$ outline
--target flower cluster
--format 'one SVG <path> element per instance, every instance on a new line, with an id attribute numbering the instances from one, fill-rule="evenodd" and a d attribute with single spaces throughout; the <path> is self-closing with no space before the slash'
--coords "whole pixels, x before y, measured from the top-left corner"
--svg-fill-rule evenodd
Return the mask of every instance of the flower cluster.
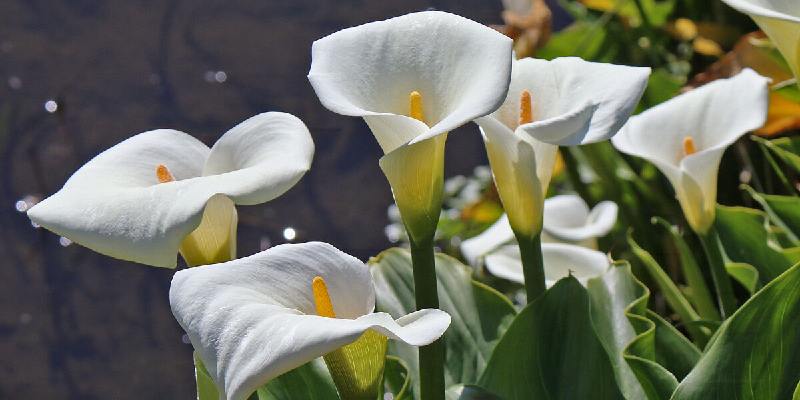
<path id="1" fill-rule="evenodd" d="M 275 199 L 295 185 L 310 168 L 315 148 L 309 131 L 298 117 L 273 111 L 249 118 L 226 133 L 210 148 L 187 134 L 165 128 L 138 134 L 96 156 L 72 175 L 63 188 L 27 211 L 31 221 L 104 255 L 158 267 L 176 268 L 179 253 L 188 267 L 174 274 L 169 299 L 175 318 L 188 335 L 200 361 L 198 370 L 208 374 L 223 399 L 243 400 L 268 382 L 322 356 L 342 399 L 374 399 L 382 390 L 388 339 L 419 348 L 417 390 L 424 400 L 442 398 L 445 388 L 443 336 L 457 316 L 442 310 L 453 306 L 439 300 L 434 242 L 443 202 L 445 143 L 450 132 L 473 121 L 485 144 L 494 186 L 505 213 L 484 232 L 460 244 L 462 256 L 475 269 L 523 285 L 532 307 L 560 280 L 575 278 L 585 286 L 612 268 L 610 257 L 598 250 L 598 241 L 617 225 L 618 204 L 605 200 L 590 208 L 582 198 L 571 194 L 547 198 L 559 148 L 581 146 L 608 140 L 623 153 L 643 158 L 654 164 L 672 184 L 687 221 L 708 247 L 711 272 L 723 317 L 735 309 L 729 279 L 713 249 L 718 167 L 724 150 L 744 134 L 765 124 L 769 80 L 748 69 L 735 76 L 705 85 L 632 117 L 650 77 L 650 68 L 591 62 L 579 58 L 515 59 L 512 40 L 487 26 L 447 12 L 426 11 L 341 30 L 314 42 L 308 78 L 322 105 L 334 113 L 363 118 L 384 153 L 378 163 L 390 186 L 411 250 L 415 310 L 399 317 L 376 311 L 376 291 L 370 266 L 323 242 L 281 245 L 247 257 L 236 258 L 237 205 L 255 205 Z M 798 17 L 742 0 L 727 0 L 733 6 L 752 15 L 770 36 L 795 38 L 778 44 L 797 74 Z"/>

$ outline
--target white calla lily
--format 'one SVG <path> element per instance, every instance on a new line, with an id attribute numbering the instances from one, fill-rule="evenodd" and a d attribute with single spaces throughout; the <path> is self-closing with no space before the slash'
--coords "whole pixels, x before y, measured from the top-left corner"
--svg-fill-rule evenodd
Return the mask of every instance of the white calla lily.
<path id="1" fill-rule="evenodd" d="M 666 176 L 673 186 L 686 218 L 693 230 L 701 234 L 707 233 L 715 218 L 718 168 L 724 151 L 740 137 L 750 131 L 762 127 L 767 117 L 768 99 L 768 79 L 749 69 L 744 70 L 730 79 L 720 79 L 664 102 L 632 118 L 612 140 L 615 147 L 622 152 L 643 158 L 653 163 Z"/>
<path id="2" fill-rule="evenodd" d="M 345 29 L 313 42 L 312 63 L 308 77 L 322 104 L 332 111 L 343 115 L 363 117 L 386 155 L 379 162 L 390 183 L 404 222 L 414 240 L 431 234 L 440 213 L 446 133 L 476 118 L 489 114 L 501 104 L 506 95 L 510 73 L 512 40 L 486 26 L 462 17 L 440 11 L 425 11 Z"/>
<path id="3" fill-rule="evenodd" d="M 514 61 L 508 96 L 502 106 L 489 116 L 476 119 L 481 128 L 496 185 L 511 225 L 515 232 L 528 236 L 536 235 L 541 231 L 543 202 L 552 174 L 558 145 L 581 145 L 608 139 L 622 127 L 638 102 L 646 86 L 651 69 L 589 62 L 576 58 L 561 58 L 549 61 L 528 58 Z"/>
<path id="4" fill-rule="evenodd" d="M 800 6 L 796 0 L 723 0 L 728 5 L 741 12 L 749 15 L 772 40 L 786 60 L 796 77 L 800 76 Z"/>
<path id="5" fill-rule="evenodd" d="M 439 338 L 450 324 L 450 316 L 443 311 L 428 309 L 418 311 L 395 320 L 387 313 L 374 313 L 375 295 L 371 274 L 365 264 L 325 243 L 283 244 L 251 256 L 224 263 L 183 270 L 175 274 L 170 291 L 170 304 L 177 320 L 187 333 L 190 340 L 219 389 L 221 398 L 232 400 L 244 399 L 260 386 L 280 375 L 303 364 L 375 333 L 415 346 L 426 345 Z M 330 317 L 317 315 L 326 307 L 334 315 Z M 381 364 L 366 367 L 382 369 L 383 354 L 377 354 Z M 324 296 L 317 292 L 319 279 L 323 282 Z"/>
<path id="6" fill-rule="evenodd" d="M 588 206 L 579 195 L 559 195 L 544 200 L 544 220 L 542 234 L 542 242 L 560 242 L 579 245 L 589 248 L 596 248 L 596 239 L 606 235 L 612 229 L 616 222 L 618 210 L 616 203 L 609 201 L 602 201 L 590 210 Z M 463 256 L 470 265 L 478 266 L 482 257 L 503 245 L 513 242 L 515 238 L 507 217 L 504 213 L 496 222 L 480 234 L 462 242 L 460 248 Z"/>
<path id="7" fill-rule="evenodd" d="M 315 149 L 308 128 L 297 118 L 287 113 L 269 112 L 252 117 L 228 131 L 210 148 L 191 136 L 175 130 L 161 129 L 138 134 L 112 147 L 93 158 L 72 175 L 62 189 L 30 209 L 27 215 L 36 223 L 73 241 L 105 255 L 155 266 L 174 268 L 179 249 L 190 264 L 206 261 L 216 262 L 232 258 L 235 251 L 236 213 L 234 204 L 249 205 L 262 203 L 278 197 L 296 184 L 310 166 Z"/>
<path id="8" fill-rule="evenodd" d="M 603 274 L 611 264 L 606 255 L 598 251 L 579 246 L 561 243 L 543 243 L 542 250 L 546 288 L 552 287 L 559 279 L 572 275 L 585 285 L 589 279 Z M 485 264 L 488 271 L 498 277 L 522 284 L 525 282 L 519 246 L 513 245 L 506 245 L 487 255 L 485 259 Z"/>

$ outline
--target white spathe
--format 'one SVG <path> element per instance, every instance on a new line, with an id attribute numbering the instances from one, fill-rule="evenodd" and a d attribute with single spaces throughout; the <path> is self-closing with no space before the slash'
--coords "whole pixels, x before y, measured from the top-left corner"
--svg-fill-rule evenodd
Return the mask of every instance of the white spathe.
<path id="1" fill-rule="evenodd" d="M 603 201 L 590 210 L 588 206 L 579 195 L 559 195 L 544 200 L 544 218 L 542 234 L 542 242 L 560 242 L 579 245 L 591 248 L 596 248 L 596 239 L 605 235 L 613 228 L 617 220 L 618 208 L 615 202 Z M 504 213 L 496 222 L 480 234 L 462 242 L 460 248 L 464 257 L 470 265 L 478 266 L 481 258 L 497 249 L 503 245 L 514 242 L 515 238 L 507 217 Z"/>
<path id="2" fill-rule="evenodd" d="M 589 279 L 603 274 L 610 265 L 608 257 L 604 254 L 598 251 L 575 245 L 560 243 L 542 243 L 542 250 L 546 287 L 551 287 L 559 280 L 568 276 L 573 276 L 585 286 Z M 525 283 L 519 245 L 506 245 L 487 255 L 485 259 L 486 269 L 495 276 L 522 284 Z"/>
<path id="3" fill-rule="evenodd" d="M 511 66 L 512 40 L 487 26 L 453 14 L 437 11 L 425 11 L 344 29 L 314 42 L 312 48 L 312 63 L 308 77 L 322 104 L 332 111 L 343 115 L 364 117 L 385 154 L 411 142 L 416 143 L 448 132 L 476 118 L 491 113 L 503 102 L 508 88 Z M 425 122 L 409 117 L 409 94 L 414 91 L 421 94 Z"/>
<path id="4" fill-rule="evenodd" d="M 722 0 L 727 4 L 741 12 L 749 15 L 770 38 L 786 60 L 796 77 L 800 76 L 800 3 L 796 0 Z"/>
<path id="5" fill-rule="evenodd" d="M 767 117 L 769 80 L 750 69 L 746 69 L 730 79 L 720 79 L 671 99 L 631 118 L 619 134 L 612 139 L 613 145 L 622 152 L 643 158 L 653 163 L 666 176 L 673 186 L 686 218 L 693 230 L 701 234 L 707 232 L 715 217 L 718 169 L 723 152 L 740 137 L 750 131 L 762 127 Z M 691 138 L 695 152 L 687 155 L 684 148 L 684 141 Z"/>
<path id="6" fill-rule="evenodd" d="M 513 40 L 486 26 L 453 14 L 437 11 L 425 11 L 344 29 L 314 42 L 312 48 L 312 62 L 308 78 L 323 105 L 330 110 L 343 115 L 363 117 L 384 152 L 379 164 L 390 184 L 404 223 L 412 239 L 422 241 L 432 238 L 441 208 L 445 141 L 448 132 L 476 118 L 487 115 L 498 108 L 505 98 L 510 78 Z M 416 95 L 416 112 L 412 112 L 411 93 Z"/>
<path id="7" fill-rule="evenodd" d="M 223 263 L 183 270 L 175 273 L 170 290 L 170 303 L 176 319 L 187 333 L 191 342 L 220 391 L 221 398 L 232 400 L 245 399 L 258 387 L 280 375 L 357 340 L 362 334 L 371 329 L 390 338 L 415 346 L 427 345 L 440 337 L 450 324 L 450 316 L 443 311 L 432 309 L 421 310 L 394 320 L 388 313 L 374 313 L 375 293 L 372 278 L 368 268 L 364 263 L 326 243 L 312 242 L 301 244 L 284 244 L 251 256 Z M 317 275 L 324 279 L 337 318 L 316 316 L 312 282 Z"/>
<path id="8" fill-rule="evenodd" d="M 106 150 L 89 161 L 71 176 L 62 189 L 30 209 L 27 215 L 36 223 L 75 242 L 108 256 L 160 267 L 174 268 L 181 242 L 200 225 L 205 211 L 209 213 L 206 219 L 230 221 L 231 203 L 246 205 L 259 204 L 276 198 L 295 185 L 309 168 L 314 154 L 314 145 L 308 130 L 301 120 L 290 114 L 269 111 L 250 118 L 228 131 L 210 148 L 191 136 L 175 130 L 161 129 L 138 134 Z M 159 165 L 165 165 L 175 181 L 160 183 L 156 171 Z M 231 228 L 227 226 L 219 228 L 219 235 L 226 235 Z M 218 209 L 227 209 L 228 215 L 215 215 Z"/>
<path id="9" fill-rule="evenodd" d="M 624 66 L 591 62 L 569 57 L 550 61 L 527 58 L 513 62 L 512 77 L 507 97 L 501 107 L 489 116 L 476 119 L 485 142 L 496 186 L 513 229 L 521 234 L 532 235 L 541 231 L 543 200 L 550 182 L 558 145 L 568 146 L 592 143 L 610 138 L 623 126 L 636 106 L 646 86 L 650 72 L 649 68 Z M 532 121 L 520 125 L 520 97 L 525 90 L 530 94 L 532 101 Z"/>

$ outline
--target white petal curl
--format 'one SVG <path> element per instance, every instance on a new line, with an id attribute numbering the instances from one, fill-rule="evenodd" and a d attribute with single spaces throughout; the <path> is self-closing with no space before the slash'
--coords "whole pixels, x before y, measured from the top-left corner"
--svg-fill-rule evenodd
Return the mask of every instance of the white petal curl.
<path id="1" fill-rule="evenodd" d="M 558 243 L 542 243 L 546 287 L 552 287 L 558 280 L 571 275 L 585 285 L 588 280 L 605 272 L 610 264 L 607 257 L 601 252 L 574 245 Z M 519 283 L 524 284 L 524 277 L 518 245 L 507 245 L 486 256 L 485 262 L 487 270 L 496 276 Z"/>
<path id="2" fill-rule="evenodd" d="M 564 57 L 550 61 L 530 58 L 518 60 L 513 63 L 512 76 L 507 98 L 501 107 L 489 117 L 497 119 L 514 131 L 519 124 L 520 96 L 525 89 L 532 95 L 533 122 L 518 126 L 531 137 L 544 142 L 556 145 L 574 145 L 591 143 L 607 139 L 617 133 L 628 118 L 644 92 L 650 72 L 649 68 L 589 62 L 573 57 Z"/>
<path id="3" fill-rule="evenodd" d="M 225 399 L 234 400 L 244 399 L 258 387 L 281 374 L 354 341 L 370 328 L 392 338 L 413 345 L 426 345 L 440 337 L 449 325 L 451 316 L 439 310 L 421 310 L 396 320 L 384 313 L 373 313 L 375 298 L 372 280 L 368 267 L 358 260 L 325 243 L 312 243 L 280 245 L 252 256 L 224 263 L 183 270 L 175 274 L 170 291 L 170 303 L 176 319 L 184 329 Z M 327 318 L 314 315 L 314 303 L 311 282 L 316 275 L 325 279 L 337 318 Z"/>
<path id="4" fill-rule="evenodd" d="M 375 136 L 386 154 L 408 142 L 415 143 L 447 132 L 475 118 L 489 114 L 501 104 L 506 95 L 511 70 L 512 40 L 486 26 L 459 16 L 439 11 L 425 11 L 345 29 L 315 41 L 312 47 L 312 63 L 308 77 L 323 105 L 332 111 L 344 115 L 368 117 Z M 427 128 L 422 132 L 405 133 L 404 125 L 414 124 L 409 116 L 409 94 L 413 91 L 420 91 Z M 377 120 L 382 120 L 383 129 L 374 129 Z"/>

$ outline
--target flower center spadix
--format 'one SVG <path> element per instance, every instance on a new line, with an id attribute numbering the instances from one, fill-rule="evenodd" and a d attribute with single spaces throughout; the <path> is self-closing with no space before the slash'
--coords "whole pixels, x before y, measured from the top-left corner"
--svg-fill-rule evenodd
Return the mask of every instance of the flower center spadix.
<path id="1" fill-rule="evenodd" d="M 519 124 L 521 125 L 528 124 L 533 122 L 533 107 L 531 104 L 531 91 L 523 90 L 519 97 Z"/>
<path id="2" fill-rule="evenodd" d="M 420 121 L 425 122 L 422 104 L 422 95 L 417 91 L 412 91 L 409 95 L 409 115 L 410 117 Z"/>
<path id="3" fill-rule="evenodd" d="M 173 176 L 167 167 L 163 164 L 159 164 L 156 168 L 156 176 L 159 182 L 160 183 L 164 183 L 171 182 L 175 180 Z"/>
<path id="4" fill-rule="evenodd" d="M 315 276 L 312 281 L 312 289 L 317 315 L 324 317 L 332 318 L 336 317 L 326 284 L 324 280 L 321 276 Z"/>
<path id="5" fill-rule="evenodd" d="M 688 156 L 693 154 L 697 151 L 695 146 L 695 142 L 691 136 L 686 136 L 683 140 L 683 150 L 684 156 Z"/>

